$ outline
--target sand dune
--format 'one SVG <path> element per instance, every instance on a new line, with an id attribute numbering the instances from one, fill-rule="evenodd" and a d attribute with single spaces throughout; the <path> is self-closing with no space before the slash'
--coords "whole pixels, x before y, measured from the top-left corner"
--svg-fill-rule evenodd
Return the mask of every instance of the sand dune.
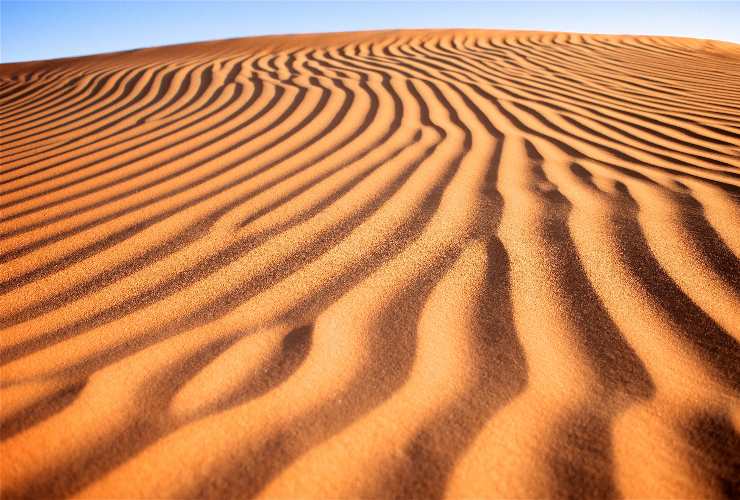
<path id="1" fill-rule="evenodd" d="M 241 39 L 0 66 L 0 486 L 3 497 L 400 497 L 734 497 L 740 493 L 740 46 L 718 42 L 674 38 L 482 31 L 402 31 Z"/>

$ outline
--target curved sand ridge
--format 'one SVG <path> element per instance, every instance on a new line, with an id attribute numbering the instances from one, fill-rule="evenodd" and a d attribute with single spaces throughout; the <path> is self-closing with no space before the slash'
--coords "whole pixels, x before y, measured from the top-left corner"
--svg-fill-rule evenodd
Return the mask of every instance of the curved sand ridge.
<path id="1" fill-rule="evenodd" d="M 190 497 L 309 496 L 313 497 L 562 496 L 733 497 L 740 487 L 740 47 L 689 39 L 515 32 L 403 31 L 229 40 L 62 60 L 0 66 L 0 315 L 1 479 L 2 497 Z"/>

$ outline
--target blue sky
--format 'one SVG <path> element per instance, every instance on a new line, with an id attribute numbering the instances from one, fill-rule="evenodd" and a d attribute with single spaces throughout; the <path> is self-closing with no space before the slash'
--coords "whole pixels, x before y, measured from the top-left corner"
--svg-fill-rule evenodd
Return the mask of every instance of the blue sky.
<path id="1" fill-rule="evenodd" d="M 599 33 L 657 34 L 710 38 L 740 42 L 740 2 L 438 2 L 303 2 L 143 1 L 52 2 L 0 0 L 0 61 L 5 62 L 44 59 L 195 41 L 269 34 L 364 30 L 373 29 L 454 27 L 547 30 Z"/>

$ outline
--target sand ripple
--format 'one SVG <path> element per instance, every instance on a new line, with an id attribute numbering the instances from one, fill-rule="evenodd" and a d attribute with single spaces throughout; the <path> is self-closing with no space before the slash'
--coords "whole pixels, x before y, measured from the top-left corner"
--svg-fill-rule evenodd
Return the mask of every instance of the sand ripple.
<path id="1" fill-rule="evenodd" d="M 735 44 L 674 38 L 472 31 L 403 31 L 230 40 L 0 67 L 0 486 L 3 498 L 40 497 L 480 497 L 738 497 L 740 490 L 740 50 Z"/>

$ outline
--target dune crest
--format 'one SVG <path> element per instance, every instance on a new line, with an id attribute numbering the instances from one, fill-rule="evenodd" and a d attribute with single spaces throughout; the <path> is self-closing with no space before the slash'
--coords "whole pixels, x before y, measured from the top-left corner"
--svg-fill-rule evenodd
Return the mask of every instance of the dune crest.
<path id="1" fill-rule="evenodd" d="M 692 39 L 525 32 L 411 30 L 248 38 L 0 66 L 0 491 L 2 498 L 51 497 L 485 497 L 738 497 L 740 486 L 740 46 Z"/>

